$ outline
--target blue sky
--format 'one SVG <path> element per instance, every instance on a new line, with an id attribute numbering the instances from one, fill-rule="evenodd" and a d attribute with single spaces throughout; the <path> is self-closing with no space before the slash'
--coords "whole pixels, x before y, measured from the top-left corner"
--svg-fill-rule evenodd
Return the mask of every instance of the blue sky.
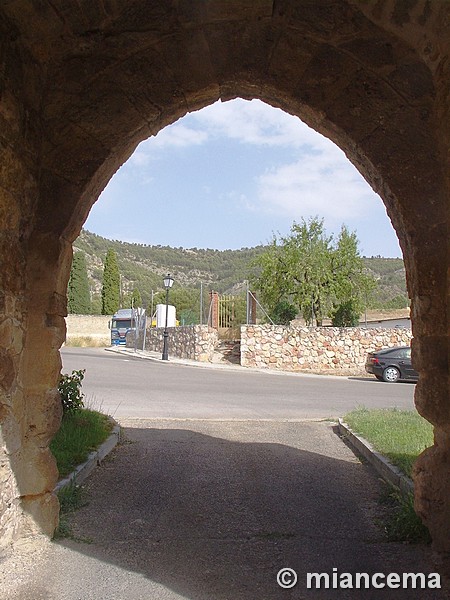
<path id="1" fill-rule="evenodd" d="M 149 244 L 189 248 L 233 249 L 267 243 L 276 235 L 288 235 L 293 222 L 316 216 L 323 218 L 327 233 L 338 233 L 343 223 L 358 236 L 362 255 L 402 256 L 397 238 L 381 201 L 338 147 L 296 118 L 256 100 L 250 102 L 239 99 L 224 103 L 218 102 L 200 111 L 191 113 L 139 145 L 135 152 L 113 177 L 92 209 L 84 228 L 110 239 Z"/>

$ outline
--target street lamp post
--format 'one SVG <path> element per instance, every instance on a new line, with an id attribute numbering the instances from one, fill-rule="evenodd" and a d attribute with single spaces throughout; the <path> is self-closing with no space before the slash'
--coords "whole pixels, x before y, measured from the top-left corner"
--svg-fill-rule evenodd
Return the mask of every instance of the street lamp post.
<path id="1" fill-rule="evenodd" d="M 163 347 L 162 360 L 168 360 L 168 312 L 169 290 L 173 285 L 174 281 L 172 277 L 168 274 L 164 279 L 164 286 L 166 290 L 166 307 L 165 322 L 165 326 L 163 336 Z"/>

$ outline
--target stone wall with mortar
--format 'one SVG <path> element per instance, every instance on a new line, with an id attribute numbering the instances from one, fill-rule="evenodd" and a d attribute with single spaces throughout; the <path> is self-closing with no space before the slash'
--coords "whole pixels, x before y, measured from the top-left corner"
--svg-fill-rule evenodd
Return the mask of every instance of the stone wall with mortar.
<path id="1" fill-rule="evenodd" d="M 338 374 L 357 374 L 363 372 L 367 352 L 381 348 L 402 345 L 410 345 L 412 335 L 409 329 L 332 328 L 328 327 L 313 328 L 264 325 L 244 325 L 241 329 L 241 366 L 291 371 L 320 372 Z"/>
<path id="2" fill-rule="evenodd" d="M 200 362 L 212 362 L 215 348 L 218 342 L 218 335 L 216 330 L 206 325 L 195 325 L 193 326 L 169 328 L 168 349 L 169 354 L 176 357 L 188 359 Z M 162 353 L 163 347 L 163 328 L 147 328 L 145 343 L 145 350 L 160 352 Z M 127 346 L 134 347 L 134 337 L 129 335 L 127 338 Z M 137 347 L 142 349 L 142 335 L 138 340 Z"/>

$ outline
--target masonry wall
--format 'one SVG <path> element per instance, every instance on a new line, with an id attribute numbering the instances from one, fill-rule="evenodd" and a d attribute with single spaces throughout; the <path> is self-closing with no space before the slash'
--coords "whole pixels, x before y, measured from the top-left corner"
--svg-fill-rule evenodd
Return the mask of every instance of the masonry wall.
<path id="1" fill-rule="evenodd" d="M 357 374 L 363 372 L 367 353 L 380 348 L 402 345 L 409 345 L 412 337 L 411 331 L 407 329 L 397 329 L 337 328 L 322 327 L 318 328 L 276 326 L 269 325 L 244 325 L 241 329 L 241 366 L 274 369 L 297 372 L 319 372 L 339 374 Z"/>
<path id="2" fill-rule="evenodd" d="M 217 331 L 206 325 L 193 325 L 195 326 L 168 328 L 168 350 L 170 355 L 180 358 L 184 358 L 201 362 L 212 362 L 215 348 L 218 342 L 218 336 Z M 163 328 L 147 328 L 145 343 L 145 350 L 160 352 L 162 353 L 163 347 Z M 134 336 L 127 336 L 127 346 L 134 347 Z M 137 347 L 142 349 L 142 335 L 138 340 Z"/>

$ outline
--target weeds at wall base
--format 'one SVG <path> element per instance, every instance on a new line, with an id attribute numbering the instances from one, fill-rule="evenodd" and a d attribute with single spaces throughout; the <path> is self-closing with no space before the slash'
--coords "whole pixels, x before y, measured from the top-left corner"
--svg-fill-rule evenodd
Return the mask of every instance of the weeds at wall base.
<path id="1" fill-rule="evenodd" d="M 82 336 L 72 336 L 67 338 L 65 344 L 68 347 L 91 347 L 100 348 L 109 347 L 111 344 L 111 340 L 106 337 Z"/>
<path id="2" fill-rule="evenodd" d="M 385 534 L 388 541 L 393 542 L 401 542 L 415 544 L 430 544 L 432 540 L 429 531 L 415 512 L 414 507 L 414 499 L 412 494 L 406 497 L 402 496 L 398 490 L 386 483 L 379 499 L 380 504 L 386 509 L 386 516 L 379 524 Z"/>
<path id="3" fill-rule="evenodd" d="M 74 535 L 70 523 L 70 515 L 76 510 L 88 505 L 85 495 L 84 488 L 73 483 L 63 488 L 62 488 L 58 494 L 58 499 L 60 503 L 60 508 L 59 523 L 53 537 L 54 540 L 69 538 L 80 542 L 89 543 L 93 542 L 88 538 L 80 538 Z"/>

